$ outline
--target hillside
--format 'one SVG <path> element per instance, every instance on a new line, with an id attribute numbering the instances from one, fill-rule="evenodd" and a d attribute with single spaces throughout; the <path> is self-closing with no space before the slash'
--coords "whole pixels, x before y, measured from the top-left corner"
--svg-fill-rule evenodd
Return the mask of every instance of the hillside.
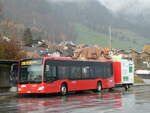
<path id="1" fill-rule="evenodd" d="M 56 42 L 67 40 L 75 41 L 79 43 L 97 44 L 108 48 L 108 27 L 111 23 L 112 27 L 112 45 L 114 48 L 125 49 L 136 49 L 140 50 L 145 44 L 149 44 L 149 37 L 150 33 L 148 32 L 149 24 L 141 22 L 140 24 L 135 24 L 132 19 L 129 20 L 125 17 L 121 15 L 116 16 L 113 13 L 98 2 L 98 0 L 84 0 L 76 2 L 75 1 L 69 2 L 54 2 L 51 0 L 2 0 L 2 9 L 4 17 L 2 20 L 2 22 L 7 20 L 17 24 L 22 25 L 26 28 L 28 27 L 33 28 L 40 29 L 40 33 L 45 35 L 39 37 L 50 40 Z M 20 32 L 18 36 L 21 36 Z M 32 34 L 36 35 L 35 33 Z"/>
<path id="2" fill-rule="evenodd" d="M 141 48 L 145 43 L 149 42 L 149 40 L 143 37 L 138 35 L 133 32 L 125 30 L 117 29 L 112 29 L 112 48 L 123 49 L 128 50 L 130 49 L 141 50 Z M 109 31 L 107 34 L 96 32 L 93 30 L 88 28 L 88 27 L 78 24 L 76 25 L 75 26 L 75 31 L 77 34 L 76 42 L 77 41 L 79 43 L 83 43 L 95 45 L 95 44 L 99 45 L 103 47 L 109 47 L 110 40 L 109 37 Z"/>

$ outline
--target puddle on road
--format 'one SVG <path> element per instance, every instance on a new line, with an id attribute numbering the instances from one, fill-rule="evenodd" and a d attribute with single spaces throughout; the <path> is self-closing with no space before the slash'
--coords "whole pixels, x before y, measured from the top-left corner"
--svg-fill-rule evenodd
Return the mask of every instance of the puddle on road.
<path id="1" fill-rule="evenodd" d="M 117 90 L 109 92 L 97 93 L 86 92 L 75 94 L 70 94 L 66 96 L 53 96 L 55 95 L 43 97 L 45 96 L 39 97 L 41 98 L 34 96 L 36 97 L 29 98 L 31 97 L 25 97 L 10 99 L 8 99 L 0 101 L 0 110 L 1 112 L 26 113 L 26 112 L 33 113 L 92 113 L 128 113 L 141 113 L 139 112 L 149 113 L 150 109 L 150 88 L 148 87 L 140 87 L 136 88 L 131 88 L 134 90 L 126 91 L 128 92 Z"/>

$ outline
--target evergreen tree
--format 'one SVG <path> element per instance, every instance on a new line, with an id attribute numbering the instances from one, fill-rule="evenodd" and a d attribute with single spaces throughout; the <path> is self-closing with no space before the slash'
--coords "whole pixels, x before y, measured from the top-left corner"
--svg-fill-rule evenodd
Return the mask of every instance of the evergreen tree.
<path id="1" fill-rule="evenodd" d="M 32 45 L 33 41 L 32 33 L 31 32 L 30 28 L 28 28 L 24 31 L 23 38 L 25 42 L 25 45 L 30 46 Z"/>

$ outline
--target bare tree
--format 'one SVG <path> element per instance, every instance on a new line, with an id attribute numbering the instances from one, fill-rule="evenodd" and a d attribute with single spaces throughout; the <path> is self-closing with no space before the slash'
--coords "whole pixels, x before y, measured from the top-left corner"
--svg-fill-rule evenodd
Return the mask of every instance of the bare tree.
<path id="1" fill-rule="evenodd" d="M 0 58 L 5 59 L 19 60 L 23 58 L 26 58 L 26 54 L 23 50 L 23 49 L 18 41 L 16 37 L 12 37 L 14 38 L 10 38 L 12 39 L 9 41 L 4 40 L 0 42 Z"/>

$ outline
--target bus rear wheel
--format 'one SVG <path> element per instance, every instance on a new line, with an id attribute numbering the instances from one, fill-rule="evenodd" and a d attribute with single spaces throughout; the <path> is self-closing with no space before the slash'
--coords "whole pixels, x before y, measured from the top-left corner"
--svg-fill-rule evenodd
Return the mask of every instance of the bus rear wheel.
<path id="1" fill-rule="evenodd" d="M 62 84 L 60 90 L 61 95 L 66 95 L 68 91 L 67 86 L 66 84 Z"/>
<path id="2" fill-rule="evenodd" d="M 93 91 L 100 92 L 101 92 L 102 88 L 101 82 L 98 82 L 97 85 L 96 89 Z"/>
<path id="3" fill-rule="evenodd" d="M 130 85 L 125 85 L 124 87 L 126 91 L 130 88 Z"/>

